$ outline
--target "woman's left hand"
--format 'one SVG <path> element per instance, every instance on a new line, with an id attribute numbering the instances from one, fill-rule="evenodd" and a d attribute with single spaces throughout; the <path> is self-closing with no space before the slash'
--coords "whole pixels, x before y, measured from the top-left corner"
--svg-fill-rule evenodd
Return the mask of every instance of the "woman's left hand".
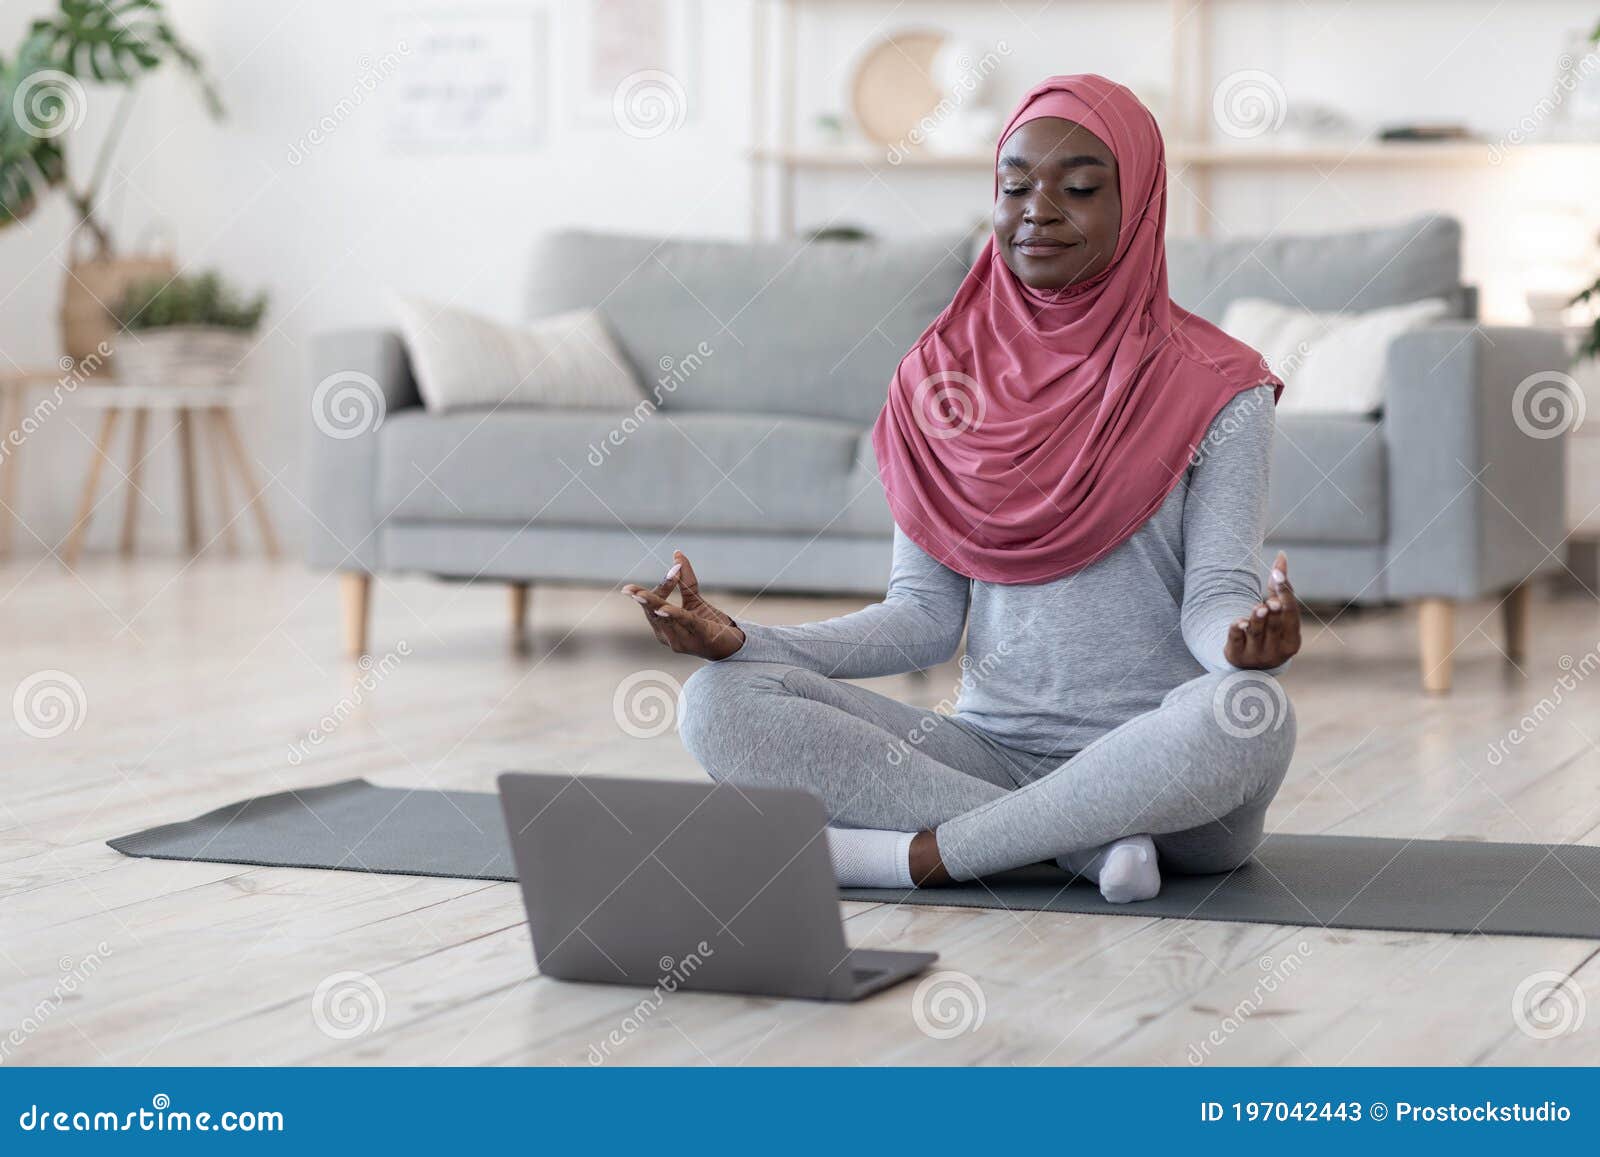
<path id="1" fill-rule="evenodd" d="M 1280 550 L 1273 565 L 1266 599 L 1255 606 L 1249 618 L 1235 623 L 1230 629 L 1225 648 L 1225 659 L 1235 667 L 1242 669 L 1270 669 L 1285 663 L 1299 651 L 1301 643 L 1299 606 L 1288 578 L 1286 555 Z"/>

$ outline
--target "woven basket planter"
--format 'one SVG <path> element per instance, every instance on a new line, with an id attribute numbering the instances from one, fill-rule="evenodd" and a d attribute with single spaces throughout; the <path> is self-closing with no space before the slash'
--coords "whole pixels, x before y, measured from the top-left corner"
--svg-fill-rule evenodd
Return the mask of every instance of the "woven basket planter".
<path id="1" fill-rule="evenodd" d="M 127 344 L 104 303 L 117 303 L 132 284 L 152 278 L 166 279 L 176 275 L 178 269 L 170 258 L 163 255 L 103 260 L 72 259 L 64 285 L 60 317 L 62 338 L 66 353 L 81 365 L 98 366 L 101 373 L 115 372 L 115 358 L 106 359 L 104 350 Z"/>
<path id="2" fill-rule="evenodd" d="M 239 366 L 253 345 L 255 335 L 237 330 L 203 326 L 175 326 L 119 334 L 116 343 L 115 365 L 118 381 L 128 385 L 198 387 L 226 385 L 237 381 Z"/>

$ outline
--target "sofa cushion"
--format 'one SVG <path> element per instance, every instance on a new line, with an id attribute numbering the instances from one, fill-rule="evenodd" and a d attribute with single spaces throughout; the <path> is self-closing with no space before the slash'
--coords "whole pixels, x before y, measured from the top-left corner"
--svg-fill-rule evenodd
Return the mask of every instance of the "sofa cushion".
<path id="1" fill-rule="evenodd" d="M 507 325 L 469 311 L 418 298 L 396 295 L 393 304 L 422 400 L 431 413 L 500 406 L 526 406 L 549 409 L 597 409 L 627 412 L 646 395 L 595 310 L 572 311 L 525 324 Z"/>
<path id="2" fill-rule="evenodd" d="M 807 242 L 759 243 L 672 240 L 560 231 L 545 237 L 535 248 L 529 315 L 537 317 L 585 307 L 598 307 L 632 365 L 664 411 L 771 413 L 870 422 L 883 404 L 891 375 L 906 351 L 951 300 L 967 269 L 963 237 L 955 234 L 912 242 Z"/>
<path id="3" fill-rule="evenodd" d="M 1274 442 L 1266 540 L 1273 542 L 1378 543 L 1384 539 L 1386 493 L 1383 443 L 1380 422 L 1369 416 L 1279 414 Z"/>
<path id="4" fill-rule="evenodd" d="M 1261 299 L 1240 298 L 1230 305 L 1220 327 L 1260 353 L 1270 369 L 1280 377 L 1285 385 L 1276 413 L 1319 413 L 1374 414 L 1382 410 L 1390 346 L 1400 334 L 1411 332 L 1448 315 L 1448 302 L 1435 298 L 1361 312 L 1316 312 Z"/>
<path id="5" fill-rule="evenodd" d="M 1438 296 L 1450 302 L 1454 316 L 1465 316 L 1469 297 L 1461 285 L 1461 227 L 1452 217 L 1428 215 L 1395 226 L 1322 235 L 1282 235 L 1224 238 L 1172 237 L 1167 241 L 1169 292 L 1176 303 L 1216 323 L 1230 303 L 1238 298 L 1263 298 L 1315 311 L 1370 310 Z"/>
<path id="6" fill-rule="evenodd" d="M 656 412 L 635 419 L 599 412 L 503 410 L 431 415 L 417 409 L 391 414 L 378 430 L 378 514 L 399 522 L 509 523 L 519 525 L 627 527 L 639 532 L 674 530 L 888 536 L 893 526 L 869 460 L 863 472 L 861 427 L 851 423 L 793 417 Z"/>

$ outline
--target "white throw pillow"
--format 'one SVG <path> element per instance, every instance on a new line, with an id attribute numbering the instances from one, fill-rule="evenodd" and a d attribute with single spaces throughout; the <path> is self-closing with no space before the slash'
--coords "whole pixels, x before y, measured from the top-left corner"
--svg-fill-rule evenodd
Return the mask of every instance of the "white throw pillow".
<path id="1" fill-rule="evenodd" d="M 465 408 L 507 406 L 565 409 L 631 409 L 646 395 L 596 311 L 589 309 L 560 314 L 522 325 L 506 325 L 469 312 L 416 299 L 396 297 L 394 305 L 422 400 L 429 411 L 442 413 Z"/>
<path id="2" fill-rule="evenodd" d="M 1394 337 L 1448 315 L 1449 304 L 1441 299 L 1428 299 L 1361 313 L 1314 312 L 1268 300 L 1247 298 L 1230 303 L 1219 327 L 1259 351 L 1285 384 L 1279 412 L 1371 414 L 1381 409 L 1384 371 L 1388 347 Z"/>

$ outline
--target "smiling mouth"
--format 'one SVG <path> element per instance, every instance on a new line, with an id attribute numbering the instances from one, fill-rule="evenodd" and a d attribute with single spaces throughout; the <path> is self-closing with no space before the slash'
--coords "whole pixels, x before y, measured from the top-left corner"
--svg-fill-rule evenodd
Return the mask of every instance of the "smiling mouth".
<path id="1" fill-rule="evenodd" d="M 1025 256 L 1036 257 L 1052 257 L 1065 252 L 1074 247 L 1077 243 L 1035 237 L 1031 237 L 1013 242 L 1013 248 Z"/>

